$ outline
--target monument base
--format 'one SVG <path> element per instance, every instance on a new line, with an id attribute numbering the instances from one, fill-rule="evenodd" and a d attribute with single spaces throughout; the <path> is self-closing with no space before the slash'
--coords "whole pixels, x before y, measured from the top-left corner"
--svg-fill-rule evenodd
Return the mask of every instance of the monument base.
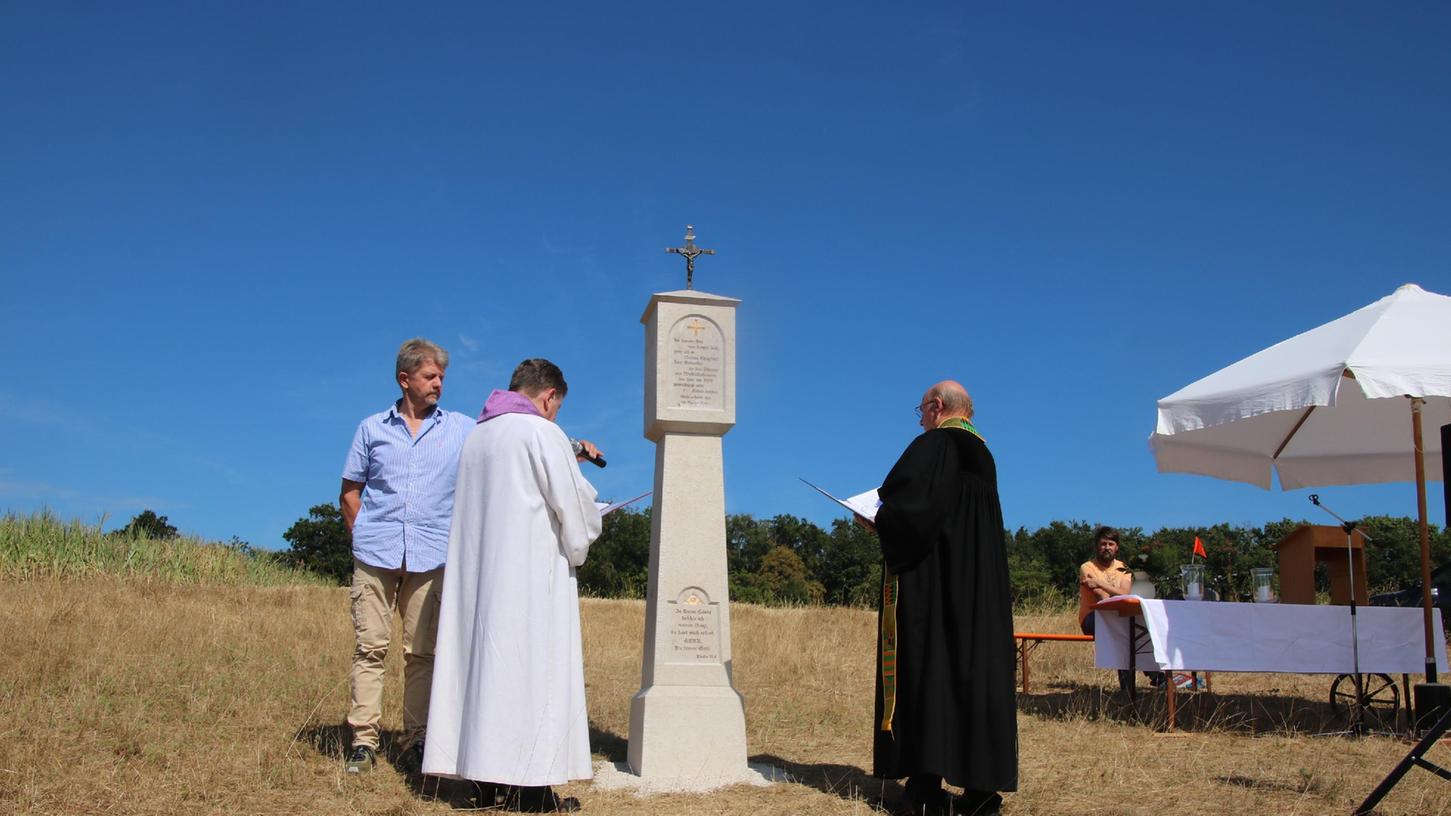
<path id="1" fill-rule="evenodd" d="M 656 686 L 640 690 L 632 699 L 628 759 L 630 770 L 644 779 L 677 782 L 681 788 L 708 787 L 721 780 L 739 780 L 747 770 L 747 756 L 743 697 L 730 686 Z"/>

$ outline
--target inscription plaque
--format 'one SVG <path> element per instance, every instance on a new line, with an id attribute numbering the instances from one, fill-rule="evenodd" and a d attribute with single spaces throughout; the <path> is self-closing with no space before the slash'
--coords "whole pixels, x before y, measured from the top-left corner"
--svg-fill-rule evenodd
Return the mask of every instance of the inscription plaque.
<path id="1" fill-rule="evenodd" d="M 673 663 L 720 663 L 718 606 L 710 602 L 704 591 L 696 587 L 690 587 L 680 593 L 677 600 L 670 602 L 669 631 L 670 653 L 667 661 Z"/>
<path id="2" fill-rule="evenodd" d="M 668 367 L 668 407 L 724 411 L 725 406 L 724 377 L 725 362 L 723 333 L 715 322 L 701 315 L 693 314 L 680 319 L 670 328 L 668 353 L 665 357 Z"/>

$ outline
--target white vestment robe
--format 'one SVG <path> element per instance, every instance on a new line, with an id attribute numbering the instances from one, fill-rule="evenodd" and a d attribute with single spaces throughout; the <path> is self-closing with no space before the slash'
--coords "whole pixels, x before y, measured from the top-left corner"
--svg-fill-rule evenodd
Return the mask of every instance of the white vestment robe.
<path id="1" fill-rule="evenodd" d="M 423 769 L 428 774 L 523 786 L 551 785 L 592 777 L 575 570 L 603 527 L 594 489 L 581 474 L 566 434 L 553 422 L 532 414 L 507 413 L 480 423 L 467 438 L 460 459 L 444 580 Z"/>

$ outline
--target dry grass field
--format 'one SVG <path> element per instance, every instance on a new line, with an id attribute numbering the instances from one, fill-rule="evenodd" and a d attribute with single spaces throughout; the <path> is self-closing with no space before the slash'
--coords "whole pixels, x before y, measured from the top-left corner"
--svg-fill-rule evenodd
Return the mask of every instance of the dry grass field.
<path id="1" fill-rule="evenodd" d="M 13 581 L 0 598 L 0 617 L 6 622 L 0 678 L 4 733 L 0 740 L 0 812 L 24 814 L 439 814 L 469 806 L 462 792 L 447 782 L 413 790 L 386 762 L 364 779 L 345 779 L 342 768 L 350 638 L 345 589 L 307 586 L 209 586 L 100 577 Z M 1330 679 L 1319 676 L 1218 674 L 1213 693 L 1183 694 L 1182 735 L 1161 735 L 1162 696 L 1145 693 L 1136 711 L 1113 688 L 1112 674 L 1093 670 L 1090 646 L 1048 642 L 1034 655 L 1034 693 L 1020 698 L 1021 787 L 1004 808 L 1009 814 L 1346 814 L 1408 749 L 1404 741 L 1383 735 L 1358 739 L 1314 735 L 1341 726 L 1325 704 Z M 868 776 L 874 616 L 866 611 L 824 608 L 778 609 L 735 607 L 735 680 L 746 698 L 751 761 L 782 767 L 796 781 L 763 788 L 741 786 L 704 794 L 638 798 L 631 793 L 572 784 L 587 813 L 870 814 L 872 799 L 898 790 Z M 586 599 L 582 604 L 593 748 L 599 760 L 624 759 L 629 698 L 638 686 L 643 603 Z M 1451 814 L 1451 785 L 1417 770 L 1384 803 L 1384 814 Z M 1072 631 L 1071 612 L 1051 610 L 1018 618 L 1019 630 Z M 395 733 L 400 721 L 397 693 L 390 693 L 383 726 Z M 398 688 L 400 666 L 391 658 L 390 692 Z"/>

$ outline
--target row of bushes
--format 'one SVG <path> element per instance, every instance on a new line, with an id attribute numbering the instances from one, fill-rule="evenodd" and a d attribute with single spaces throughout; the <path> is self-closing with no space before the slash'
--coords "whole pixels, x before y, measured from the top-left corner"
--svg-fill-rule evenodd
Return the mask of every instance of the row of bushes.
<path id="1" fill-rule="evenodd" d="M 828 529 L 789 514 L 762 520 L 740 513 L 724 519 L 731 598 L 752 603 L 817 603 L 870 607 L 876 604 L 880 579 L 880 552 L 874 535 L 845 519 L 834 520 Z M 1208 584 L 1226 599 L 1250 594 L 1250 568 L 1276 565 L 1274 545 L 1305 521 L 1284 519 L 1261 526 L 1220 524 L 1207 527 L 1161 528 L 1149 534 L 1139 527 L 1120 526 L 1121 558 L 1166 590 L 1176 584 L 1179 566 L 1189 561 L 1196 536 L 1205 544 Z M 1005 531 L 1011 581 L 1017 602 L 1067 603 L 1076 596 L 1077 566 L 1093 555 L 1093 523 L 1055 521 L 1041 528 Z M 624 509 L 607 515 L 603 531 L 578 574 L 582 592 L 597 597 L 642 598 L 647 591 L 651 511 Z M 344 583 L 352 566 L 348 538 L 335 505 L 317 505 L 284 535 L 293 548 L 282 556 L 288 564 L 316 570 Z M 1396 588 L 1419 581 L 1420 559 L 1417 525 L 1406 517 L 1373 516 L 1361 523 L 1374 542 L 1366 554 L 1369 585 L 1378 589 Z M 1433 564 L 1451 558 L 1451 535 L 1431 527 Z M 1321 590 L 1329 585 L 1322 574 Z"/>
<path id="2" fill-rule="evenodd" d="M 352 565 L 350 541 L 336 505 L 316 505 L 284 534 L 290 549 L 276 552 L 255 549 L 236 539 L 224 544 L 178 535 L 167 519 L 145 510 L 120 530 L 105 534 L 98 523 L 62 522 L 48 511 L 26 516 L 9 514 L 0 519 L 0 574 L 19 581 L 44 576 L 66 578 L 96 575 L 142 576 L 171 582 L 265 585 L 348 582 Z M 876 537 L 845 519 L 834 520 L 828 529 L 789 514 L 762 520 L 740 513 L 724 519 L 730 587 L 733 600 L 765 604 L 823 604 L 874 607 L 879 590 L 880 556 Z M 1209 527 L 1161 528 L 1150 534 L 1137 527 L 1120 527 L 1121 559 L 1145 573 L 1164 591 L 1176 584 L 1179 565 L 1188 562 L 1196 536 L 1205 544 L 1208 582 L 1224 598 L 1244 597 L 1250 593 L 1250 568 L 1276 565 L 1273 545 L 1304 522 L 1286 519 L 1260 526 L 1220 524 Z M 1093 553 L 1093 524 L 1055 521 L 1041 528 L 1005 531 L 1013 592 L 1017 602 L 1068 603 L 1076 594 L 1077 566 Z M 643 598 L 647 590 L 651 517 L 648 509 L 612 512 L 578 575 L 582 592 L 595 597 Z M 1374 591 L 1405 586 L 1420 581 L 1420 555 L 1417 525 L 1405 517 L 1375 516 L 1360 523 L 1374 543 L 1367 548 L 1367 578 Z M 1431 527 L 1432 564 L 1451 560 L 1451 533 Z"/>
<path id="3" fill-rule="evenodd" d="M 788 514 L 761 521 L 744 514 L 726 518 L 726 541 L 732 598 L 757 603 L 819 603 L 873 607 L 880 581 L 880 554 L 875 536 L 845 519 L 833 520 L 829 530 Z M 1260 526 L 1219 524 L 1210 527 L 1162 528 L 1148 534 L 1140 527 L 1120 527 L 1121 560 L 1147 573 L 1164 594 L 1177 583 L 1180 564 L 1189 563 L 1196 536 L 1205 544 L 1207 583 L 1226 599 L 1249 596 L 1251 568 L 1277 565 L 1274 545 L 1306 521 L 1285 519 Z M 1076 597 L 1078 565 L 1092 556 L 1094 524 L 1056 521 L 1038 529 L 1006 531 L 1010 577 L 1016 601 L 1062 604 Z M 646 590 L 650 529 L 649 509 L 637 512 L 619 511 L 606 518 L 605 530 L 579 574 L 582 590 L 600 597 L 643 597 Z M 1417 525 L 1409 518 L 1378 516 L 1365 519 L 1360 524 L 1375 543 L 1367 549 L 1367 581 L 1376 589 L 1397 588 L 1420 581 L 1420 551 Z M 1451 535 L 1430 527 L 1433 565 L 1451 558 Z M 1318 577 L 1321 590 L 1329 588 L 1324 574 Z"/>

